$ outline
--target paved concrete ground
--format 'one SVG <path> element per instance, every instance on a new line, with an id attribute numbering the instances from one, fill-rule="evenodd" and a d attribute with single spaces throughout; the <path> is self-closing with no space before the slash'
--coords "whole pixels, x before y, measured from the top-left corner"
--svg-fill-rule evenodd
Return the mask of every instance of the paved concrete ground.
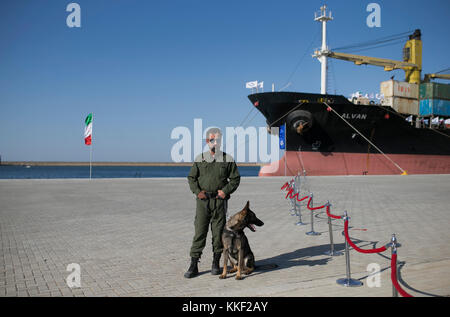
<path id="1" fill-rule="evenodd" d="M 236 281 L 233 275 L 224 281 L 210 274 L 212 252 L 210 235 L 199 267 L 202 274 L 194 279 L 185 279 L 183 275 L 189 264 L 189 249 L 192 238 L 195 202 L 185 179 L 171 178 L 167 179 L 136 179 L 0 180 L 0 296 L 369 296 L 391 296 L 392 290 L 390 279 L 390 250 L 380 254 L 363 254 L 350 250 L 352 277 L 365 283 L 362 287 L 348 288 L 337 285 L 335 280 L 345 276 L 345 256 L 330 257 L 323 254 L 329 247 L 329 234 L 324 212 L 320 209 L 315 215 L 315 230 L 322 233 L 319 237 L 304 235 L 310 228 L 309 211 L 302 211 L 307 226 L 295 226 L 297 218 L 290 215 L 288 204 L 280 187 L 289 178 L 243 178 L 240 187 L 229 202 L 229 213 L 238 212 L 249 199 L 252 208 L 266 224 L 255 232 L 247 232 L 258 265 L 277 263 L 277 269 L 256 271 L 241 281 Z M 398 250 L 400 269 L 400 282 L 405 290 L 416 296 L 450 296 L 450 212 L 450 175 L 405 176 L 373 176 L 309 177 L 307 186 L 313 192 L 316 206 L 329 200 L 333 205 L 332 212 L 339 215 L 346 209 L 350 216 L 351 236 L 360 247 L 369 248 L 386 244 L 394 232 L 402 245 Z M 65 279 L 72 273 L 66 270 L 69 263 L 78 263 L 81 269 L 81 287 L 69 288 Z M 367 265 L 377 263 L 382 270 L 380 287 L 369 287 Z M 338 248 L 343 249 L 342 220 L 334 220 L 334 238 Z"/>

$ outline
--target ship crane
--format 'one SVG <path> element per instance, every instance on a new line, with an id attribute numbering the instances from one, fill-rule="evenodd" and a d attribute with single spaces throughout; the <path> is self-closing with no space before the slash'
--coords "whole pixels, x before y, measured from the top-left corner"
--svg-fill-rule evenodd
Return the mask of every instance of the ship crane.
<path id="1" fill-rule="evenodd" d="M 450 80 L 450 74 L 425 74 L 424 78 L 424 82 L 428 82 L 431 80 L 429 79 L 433 79 L 437 78 Z"/>
<path id="2" fill-rule="evenodd" d="M 353 62 L 357 65 L 371 65 L 384 67 L 384 71 L 391 71 L 397 69 L 401 69 L 405 71 L 405 81 L 410 83 L 421 84 L 422 57 L 422 48 L 421 33 L 419 29 L 416 29 L 413 34 L 409 36 L 409 39 L 406 43 L 403 49 L 403 61 L 357 55 L 346 53 L 319 50 L 315 51 L 314 57 L 321 56 L 326 56 L 332 58 Z"/>
<path id="3" fill-rule="evenodd" d="M 321 62 L 321 94 L 327 94 L 327 57 L 354 62 L 357 65 L 363 65 L 367 64 L 384 67 L 384 71 L 391 71 L 397 69 L 401 69 L 405 71 L 405 81 L 411 83 L 420 84 L 421 80 L 422 60 L 422 48 L 421 33 L 419 29 L 416 29 L 413 34 L 411 34 L 403 49 L 403 61 L 399 61 L 387 59 L 336 52 L 331 51 L 328 47 L 326 35 L 327 29 L 326 24 L 333 19 L 331 12 L 327 12 L 327 8 L 325 5 L 320 8 L 320 12 L 315 14 L 314 20 L 322 24 L 322 44 L 320 49 L 315 51 L 313 57 L 315 57 Z"/>
<path id="4" fill-rule="evenodd" d="M 437 79 L 435 78 L 444 79 L 450 80 L 450 74 L 439 74 L 441 73 L 445 71 L 446 71 L 450 70 L 450 68 L 448 68 L 441 71 L 435 73 L 427 74 L 424 75 L 424 81 L 422 82 L 430 82 L 431 79 Z"/>
<path id="5" fill-rule="evenodd" d="M 427 86 L 431 79 L 450 79 L 450 74 L 445 74 L 450 68 L 435 73 L 425 74 L 423 79 L 421 78 L 422 64 L 422 48 L 421 33 L 420 29 L 416 29 L 413 33 L 408 35 L 409 38 L 404 45 L 403 50 L 403 56 L 402 60 L 396 60 L 338 52 L 338 50 L 373 46 L 383 44 L 401 39 L 411 31 L 378 39 L 374 41 L 338 48 L 334 51 L 329 48 L 326 41 L 327 22 L 333 19 L 326 6 L 322 6 L 319 13 L 315 13 L 314 20 L 322 23 L 322 45 L 320 49 L 315 50 L 312 56 L 318 59 L 321 64 L 321 94 L 327 95 L 327 59 L 331 58 L 343 60 L 352 62 L 357 65 L 371 65 L 383 67 L 385 71 L 389 71 L 400 69 L 405 72 L 405 81 L 394 81 L 392 76 L 390 81 L 381 82 L 380 91 L 384 97 L 380 104 L 392 107 L 397 113 L 413 115 L 420 119 L 422 117 L 440 115 L 446 117 L 450 117 L 450 111 L 446 96 L 446 91 L 450 91 L 449 85 L 443 84 L 442 89 L 428 88 L 426 87 L 439 87 L 436 85 Z M 367 97 L 363 102 L 373 103 Z M 417 126 L 420 127 L 421 122 L 416 120 Z M 436 94 L 440 94 L 441 98 Z"/>

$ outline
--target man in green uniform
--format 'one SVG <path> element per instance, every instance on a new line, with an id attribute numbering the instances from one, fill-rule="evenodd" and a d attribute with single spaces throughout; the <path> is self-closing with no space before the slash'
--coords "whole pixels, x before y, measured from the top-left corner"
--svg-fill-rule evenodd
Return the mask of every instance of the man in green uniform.
<path id="1" fill-rule="evenodd" d="M 211 273 L 214 275 L 220 274 L 219 262 L 223 247 L 221 236 L 226 220 L 227 202 L 233 192 L 238 188 L 240 181 L 240 175 L 237 166 L 232 157 L 221 151 L 220 146 L 222 134 L 219 128 L 210 128 L 206 134 L 206 141 L 209 146 L 209 151 L 201 154 L 197 156 L 188 176 L 188 181 L 190 189 L 196 196 L 195 232 L 190 251 L 191 261 L 190 267 L 184 275 L 187 279 L 198 275 L 198 262 L 205 247 L 209 224 L 211 224 L 212 238 L 212 246 L 214 254 Z"/>

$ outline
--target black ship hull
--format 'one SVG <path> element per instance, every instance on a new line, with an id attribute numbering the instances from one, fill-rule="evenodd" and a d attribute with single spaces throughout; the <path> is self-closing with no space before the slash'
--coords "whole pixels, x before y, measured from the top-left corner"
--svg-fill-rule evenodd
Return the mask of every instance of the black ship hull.
<path id="1" fill-rule="evenodd" d="M 448 130 L 434 131 L 428 128 L 416 128 L 402 116 L 390 107 L 375 105 L 355 105 L 342 96 L 288 92 L 255 93 L 248 96 L 253 105 L 263 114 L 270 129 L 286 124 L 286 155 L 279 169 L 269 175 L 284 175 L 282 170 L 285 164 L 293 175 L 302 170 L 318 175 L 373 174 L 394 174 L 403 170 L 401 163 L 409 169 L 408 173 L 450 173 L 450 139 Z M 305 162 L 300 161 L 304 158 L 311 161 L 309 168 Z M 343 163 L 348 168 L 340 168 Z M 292 155 L 297 157 L 289 160 Z"/>

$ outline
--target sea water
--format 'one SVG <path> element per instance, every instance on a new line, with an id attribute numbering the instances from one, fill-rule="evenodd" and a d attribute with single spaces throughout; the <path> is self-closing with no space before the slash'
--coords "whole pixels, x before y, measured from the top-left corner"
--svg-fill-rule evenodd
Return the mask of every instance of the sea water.
<path id="1" fill-rule="evenodd" d="M 89 166 L 22 166 L 0 165 L 0 179 L 44 179 L 67 178 L 89 178 Z M 166 177 L 187 177 L 191 167 L 189 166 L 92 166 L 92 178 L 143 178 Z M 260 166 L 240 166 L 238 169 L 242 177 L 251 176 L 258 176 Z"/>

